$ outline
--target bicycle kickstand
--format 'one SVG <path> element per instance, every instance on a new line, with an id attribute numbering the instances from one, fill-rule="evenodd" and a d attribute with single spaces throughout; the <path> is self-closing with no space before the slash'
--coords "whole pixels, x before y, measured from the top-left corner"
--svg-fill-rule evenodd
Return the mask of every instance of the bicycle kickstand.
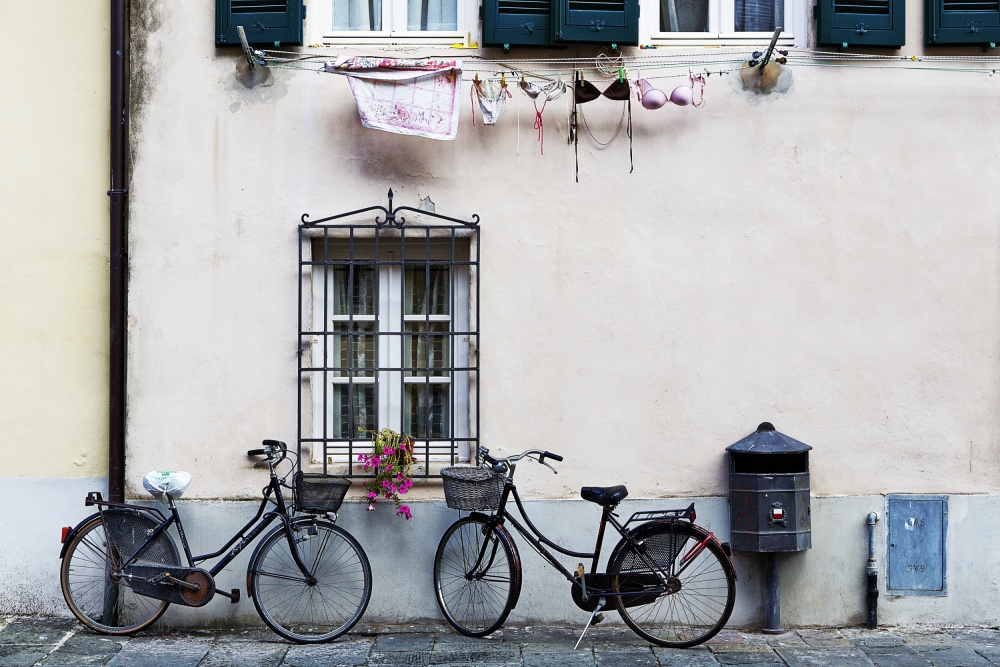
<path id="1" fill-rule="evenodd" d="M 590 618 L 584 628 L 574 648 L 576 651 L 587 631 L 592 624 L 600 623 L 603 619 L 603 614 L 600 613 L 602 609 L 606 606 L 606 599 L 602 596 L 598 601 L 598 602 Z"/>

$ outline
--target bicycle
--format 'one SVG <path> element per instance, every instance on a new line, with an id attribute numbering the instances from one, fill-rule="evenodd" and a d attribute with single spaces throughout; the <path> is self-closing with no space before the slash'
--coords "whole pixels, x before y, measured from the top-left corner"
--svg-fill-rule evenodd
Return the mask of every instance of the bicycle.
<path id="1" fill-rule="evenodd" d="M 63 595 L 73 615 L 87 627 L 102 634 L 123 635 L 140 631 L 159 619 L 171 603 L 200 608 L 219 595 L 239 603 L 241 590 L 218 591 L 214 578 L 276 519 L 281 523 L 264 536 L 251 556 L 247 572 L 247 592 L 263 622 L 278 635 L 297 643 L 327 642 L 349 631 L 366 611 L 372 588 L 371 567 L 362 546 L 346 531 L 335 525 L 336 514 L 351 481 L 330 475 L 295 473 L 293 506 L 286 503 L 281 488 L 293 488 L 285 482 L 297 464 L 279 478 L 276 468 L 289 457 L 286 444 L 276 440 L 263 440 L 263 448 L 247 451 L 248 456 L 266 456 L 254 466 L 268 465 L 270 478 L 255 516 L 217 552 L 193 556 L 174 500 L 180 493 L 153 491 L 168 505 L 169 517 L 156 507 L 105 501 L 99 492 L 89 492 L 85 504 L 99 509 L 75 527 L 63 529 L 60 578 Z M 176 546 L 167 529 L 175 524 L 187 563 L 183 566 Z M 209 571 L 195 565 L 222 556 Z"/>
<path id="2" fill-rule="evenodd" d="M 562 457 L 543 450 L 530 450 L 505 458 L 494 458 L 482 447 L 483 465 L 445 468 L 442 473 L 447 504 L 450 508 L 471 511 L 446 529 L 435 555 L 433 577 L 438 604 L 449 624 L 464 636 L 483 637 L 499 629 L 518 602 L 522 580 L 521 558 L 507 526 L 512 526 L 524 540 L 571 583 L 571 596 L 578 607 L 592 613 L 576 646 L 591 625 L 604 619 L 600 612 L 611 603 L 628 626 L 639 636 L 658 646 L 685 648 L 705 642 L 725 627 L 734 607 L 736 574 L 729 550 L 713 534 L 695 524 L 696 516 L 693 503 L 686 509 L 637 512 L 622 524 L 614 510 L 627 495 L 626 486 L 583 487 L 581 497 L 603 508 L 593 553 L 571 551 L 546 538 L 530 521 L 513 480 L 516 461 L 527 457 L 557 472 L 546 460 L 563 461 Z M 608 524 L 622 536 L 608 558 L 607 572 L 597 572 L 605 531 Z M 581 563 L 573 573 L 563 566 L 546 547 L 573 558 L 590 559 L 589 572 Z M 511 496 L 526 526 L 517 521 L 506 507 Z"/>

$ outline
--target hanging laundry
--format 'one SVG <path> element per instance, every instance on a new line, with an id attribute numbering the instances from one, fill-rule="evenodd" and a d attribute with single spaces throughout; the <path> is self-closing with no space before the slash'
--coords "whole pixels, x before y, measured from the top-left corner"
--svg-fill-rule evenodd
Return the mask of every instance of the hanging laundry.
<path id="1" fill-rule="evenodd" d="M 534 127 L 538 133 L 538 139 L 540 143 L 540 152 L 544 155 L 544 140 L 543 113 L 547 102 L 559 97 L 566 91 L 567 85 L 561 81 L 553 81 L 548 84 L 542 85 L 538 85 L 522 80 L 520 84 L 521 89 L 524 94 L 531 98 L 536 112 Z M 538 99 L 542 100 L 541 108 L 538 107 Z"/>
<path id="2" fill-rule="evenodd" d="M 481 111 L 484 125 L 495 125 L 506 100 L 513 96 L 508 89 L 504 76 L 500 80 L 486 81 L 481 81 L 476 74 L 470 95 L 477 100 Z M 473 125 L 475 125 L 475 109 L 473 109 Z"/>
<path id="3" fill-rule="evenodd" d="M 346 75 L 357 104 L 362 123 L 367 128 L 442 140 L 452 140 L 456 137 L 460 112 L 461 60 L 411 59 L 395 59 L 364 57 L 343 57 L 325 64 L 324 71 Z"/>

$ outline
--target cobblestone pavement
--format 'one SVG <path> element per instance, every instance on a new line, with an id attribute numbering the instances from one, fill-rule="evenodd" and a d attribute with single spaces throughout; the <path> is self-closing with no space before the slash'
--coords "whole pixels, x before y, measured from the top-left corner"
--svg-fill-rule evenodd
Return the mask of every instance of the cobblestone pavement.
<path id="1" fill-rule="evenodd" d="M 95 635 L 68 618 L 0 618 L 0 666 L 71 666 L 106 665 L 110 667 L 340 667 L 448 667 L 473 664 L 479 667 L 626 667 L 643 666 L 710 667 L 730 665 L 785 667 L 867 666 L 872 667 L 1000 667 L 1000 629 L 899 629 L 869 631 L 857 629 L 803 629 L 779 635 L 764 635 L 726 630 L 705 645 L 685 650 L 652 647 L 621 627 L 597 627 L 588 632 L 578 651 L 573 649 L 580 628 L 558 627 L 509 627 L 484 640 L 461 637 L 446 627 L 434 625 L 359 626 L 350 634 L 330 644 L 304 646 L 289 644 L 264 628 L 243 630 L 191 630 L 151 629 L 127 639 Z"/>

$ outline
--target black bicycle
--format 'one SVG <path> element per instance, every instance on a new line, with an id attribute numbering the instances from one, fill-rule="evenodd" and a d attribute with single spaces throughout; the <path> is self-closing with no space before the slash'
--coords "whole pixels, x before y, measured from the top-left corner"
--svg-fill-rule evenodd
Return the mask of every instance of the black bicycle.
<path id="1" fill-rule="evenodd" d="M 573 602 L 592 615 L 583 631 L 602 618 L 599 612 L 613 605 L 628 626 L 642 638 L 660 646 L 685 648 L 705 642 L 724 627 L 734 607 L 736 574 L 728 549 L 712 533 L 694 524 L 696 517 L 693 503 L 686 509 L 637 512 L 622 524 L 614 510 L 627 495 L 626 486 L 583 487 L 581 497 L 602 507 L 602 516 L 593 553 L 576 552 L 562 547 L 545 537 L 529 520 L 513 480 L 516 461 L 526 457 L 554 470 L 545 460 L 562 461 L 562 457 L 543 450 L 530 450 L 505 458 L 494 458 L 482 447 L 483 466 L 450 467 L 442 470 L 447 506 L 462 510 L 477 510 L 457 520 L 444 533 L 435 556 L 433 577 L 438 603 L 448 622 L 460 633 L 478 638 L 499 630 L 517 603 L 522 581 L 521 559 L 507 526 L 512 526 L 542 557 L 570 581 Z M 609 524 L 622 537 L 609 556 L 606 572 L 597 572 L 605 530 Z M 574 572 L 567 570 L 546 547 L 565 555 L 591 561 L 589 572 L 581 563 Z M 515 519 L 505 507 L 512 496 L 525 526 Z"/>
<path id="2" fill-rule="evenodd" d="M 171 492 L 162 494 L 170 516 L 153 507 L 104 501 L 99 491 L 88 494 L 85 505 L 98 507 L 98 511 L 73 528 L 63 528 L 60 580 L 64 597 L 72 613 L 86 626 L 100 633 L 119 635 L 137 632 L 157 621 L 171 603 L 201 608 L 218 594 L 238 603 L 241 590 L 218 591 L 213 578 L 276 519 L 280 524 L 264 536 L 251 557 L 247 572 L 247 591 L 264 623 L 282 637 L 301 644 L 330 641 L 351 629 L 363 615 L 370 598 L 372 583 L 370 563 L 362 547 L 349 533 L 335 525 L 336 514 L 351 481 L 330 475 L 296 473 L 294 479 L 295 504 L 285 502 L 281 488 L 292 488 L 285 482 L 296 466 L 279 478 L 276 468 L 289 457 L 285 443 L 265 439 L 262 449 L 249 450 L 248 456 L 264 456 L 271 475 L 256 515 L 217 552 L 193 557 Z M 182 564 L 175 543 L 167 529 L 175 524 L 187 564 Z M 209 571 L 194 565 L 222 556 Z"/>

